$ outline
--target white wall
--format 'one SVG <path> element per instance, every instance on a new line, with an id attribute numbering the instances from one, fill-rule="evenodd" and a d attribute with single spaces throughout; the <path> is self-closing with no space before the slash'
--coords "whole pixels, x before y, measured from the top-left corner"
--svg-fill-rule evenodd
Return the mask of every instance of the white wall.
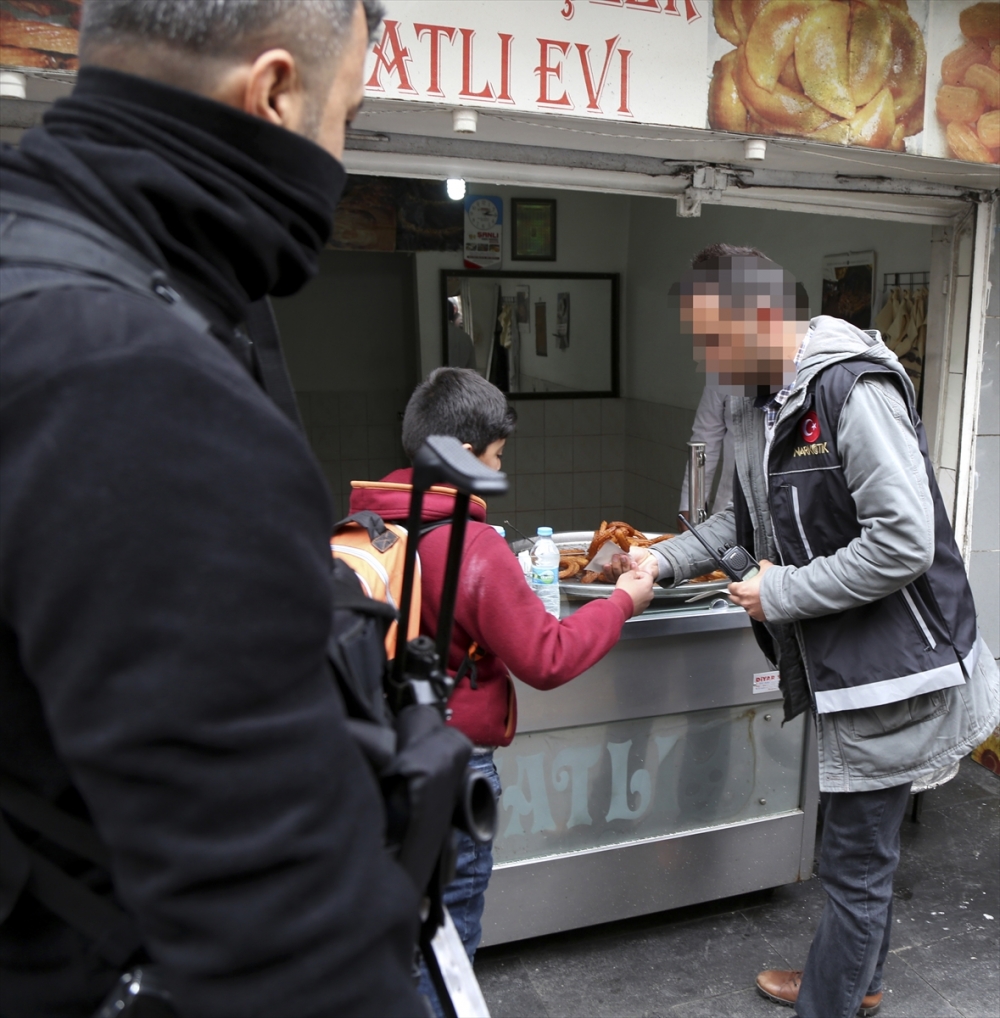
<path id="1" fill-rule="evenodd" d="M 823 256 L 851 251 L 876 250 L 877 296 L 884 272 L 922 271 L 929 268 L 931 227 L 927 226 L 802 213 L 706 205 L 700 218 L 678 219 L 673 200 L 639 197 L 631 199 L 628 266 L 629 273 L 625 299 L 629 330 L 626 358 L 629 397 L 695 409 L 704 383 L 695 373 L 690 337 L 679 334 L 676 311 L 668 307 L 667 290 L 690 265 L 691 256 L 710 244 L 720 242 L 757 247 L 796 276 L 808 292 L 812 314 L 819 314 Z"/>
<path id="2" fill-rule="evenodd" d="M 997 271 L 1000 260 L 1000 224 L 994 230 L 990 260 L 991 294 L 986 314 L 976 453 L 976 465 L 969 573 L 977 608 L 980 629 L 994 656 L 1000 656 L 1000 533 L 1000 377 L 1000 282 Z"/>
<path id="3" fill-rule="evenodd" d="M 502 263 L 497 267 L 505 271 L 578 272 L 615 272 L 621 274 L 623 283 L 628 259 L 629 197 L 620 195 L 607 195 L 530 187 L 490 186 L 470 184 L 470 194 L 501 196 L 504 206 L 504 219 Z M 442 310 L 440 296 L 440 268 L 463 268 L 462 252 L 417 252 L 416 257 L 422 377 L 442 363 Z M 513 261 L 510 257 L 511 197 L 536 198 L 554 198 L 557 203 L 557 259 L 552 262 Z M 550 332 L 554 329 L 556 308 L 554 298 L 547 308 Z M 536 298 L 532 291 L 532 306 Z"/>
<path id="4" fill-rule="evenodd" d="M 680 333 L 677 310 L 669 305 L 668 290 L 690 264 L 691 257 L 706 246 L 720 242 L 757 247 L 791 272 L 806 287 L 813 315 L 819 313 L 823 256 L 851 251 L 875 250 L 878 304 L 883 272 L 926 271 L 930 266 L 931 227 L 815 214 L 704 205 L 700 218 L 678 219 L 673 200 L 633 197 L 630 210 L 628 272 L 623 298 L 628 329 L 623 348 L 626 406 L 624 501 L 627 520 L 647 529 L 673 529 L 687 457 L 686 445 L 705 377 L 695 371 L 690 337 Z"/>

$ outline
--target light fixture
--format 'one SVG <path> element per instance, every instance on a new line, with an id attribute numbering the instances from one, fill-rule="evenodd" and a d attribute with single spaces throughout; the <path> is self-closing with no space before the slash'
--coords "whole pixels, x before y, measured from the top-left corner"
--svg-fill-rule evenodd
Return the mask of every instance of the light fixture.
<path id="1" fill-rule="evenodd" d="M 478 114 L 475 109 L 460 108 L 453 111 L 453 130 L 458 133 L 476 133 L 478 121 Z"/>
<path id="2" fill-rule="evenodd" d="M 761 161 L 765 159 L 766 155 L 767 142 L 763 139 L 751 138 L 744 141 L 744 157 L 748 160 Z"/>
<path id="3" fill-rule="evenodd" d="M 446 182 L 446 189 L 449 198 L 456 201 L 464 199 L 466 192 L 466 181 L 462 178 L 448 178 Z"/>
<path id="4" fill-rule="evenodd" d="M 8 71 L 0 71 L 0 97 L 20 99 L 26 99 L 26 77 L 23 73 Z"/>

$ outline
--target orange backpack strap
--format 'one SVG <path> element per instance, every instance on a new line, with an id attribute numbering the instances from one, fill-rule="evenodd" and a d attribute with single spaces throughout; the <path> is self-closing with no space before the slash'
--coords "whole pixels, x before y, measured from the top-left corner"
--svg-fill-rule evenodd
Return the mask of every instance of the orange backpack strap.
<path id="1" fill-rule="evenodd" d="M 477 679 L 477 670 L 476 663 L 484 657 L 486 652 L 474 641 L 470 646 L 457 671 L 455 677 L 456 687 L 468 675 L 471 689 L 478 690 Z"/>
<path id="2" fill-rule="evenodd" d="M 349 566 L 358 575 L 366 596 L 385 602 L 397 610 L 401 601 L 403 568 L 408 535 L 405 528 L 397 524 L 384 522 L 378 514 L 368 511 L 361 511 L 346 518 L 335 525 L 331 546 L 332 554 Z M 421 582 L 420 561 L 418 555 L 407 635 L 407 641 L 419 635 L 421 600 Z M 395 657 L 397 625 L 394 621 L 388 629 L 385 642 L 387 657 L 391 660 Z"/>

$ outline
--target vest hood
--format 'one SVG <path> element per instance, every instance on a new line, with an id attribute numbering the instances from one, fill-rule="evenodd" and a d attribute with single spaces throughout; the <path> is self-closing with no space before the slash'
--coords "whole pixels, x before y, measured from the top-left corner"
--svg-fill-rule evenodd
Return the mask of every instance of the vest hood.
<path id="1" fill-rule="evenodd" d="M 833 364 L 849 360 L 867 360 L 891 370 L 897 375 L 909 394 L 910 403 L 915 402 L 915 395 L 910 380 L 895 354 L 888 348 L 880 338 L 874 338 L 864 331 L 844 320 L 821 314 L 810 321 L 803 360 L 799 367 L 793 387 L 793 392 L 805 389 L 816 374 Z"/>

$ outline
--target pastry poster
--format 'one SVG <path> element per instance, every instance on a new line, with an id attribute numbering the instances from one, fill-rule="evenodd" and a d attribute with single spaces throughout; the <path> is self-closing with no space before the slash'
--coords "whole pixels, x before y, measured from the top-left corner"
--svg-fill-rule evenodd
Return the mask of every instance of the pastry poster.
<path id="1" fill-rule="evenodd" d="M 708 118 L 710 128 L 742 133 L 791 136 L 829 144 L 862 146 L 920 153 L 923 127 L 927 55 L 924 37 L 928 0 L 868 0 L 862 3 L 843 0 L 713 0 L 713 30 L 709 54 L 713 59 Z"/>

